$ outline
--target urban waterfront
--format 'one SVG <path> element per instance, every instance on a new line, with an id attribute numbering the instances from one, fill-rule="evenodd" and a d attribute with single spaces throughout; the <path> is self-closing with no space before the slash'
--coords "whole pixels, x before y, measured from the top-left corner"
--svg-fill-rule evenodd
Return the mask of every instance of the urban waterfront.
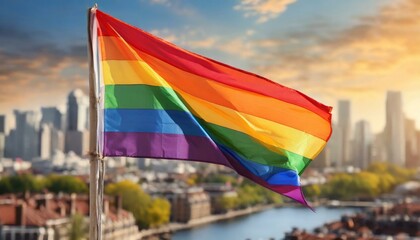
<path id="1" fill-rule="evenodd" d="M 311 231 L 316 227 L 321 226 L 325 223 L 340 219 L 343 214 L 350 214 L 358 211 L 358 209 L 352 208 L 330 208 L 322 207 L 316 208 L 316 213 L 310 210 L 305 208 L 287 207 L 270 209 L 250 215 L 225 221 L 217 222 L 205 225 L 191 229 L 177 232 L 172 235 L 172 240 L 212 240 L 216 239 L 243 240 L 247 239 L 254 240 L 283 239 L 285 233 L 291 231 L 293 227 L 299 227 Z"/>

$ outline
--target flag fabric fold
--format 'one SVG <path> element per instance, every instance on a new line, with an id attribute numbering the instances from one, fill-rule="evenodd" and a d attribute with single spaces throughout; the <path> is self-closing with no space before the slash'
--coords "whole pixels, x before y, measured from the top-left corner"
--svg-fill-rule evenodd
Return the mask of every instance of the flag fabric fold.
<path id="1" fill-rule="evenodd" d="M 99 129 L 103 156 L 122 156 L 190 160 L 224 165 L 234 170 L 241 175 L 267 188 L 291 198 L 303 204 L 307 204 L 301 190 L 299 176 L 324 147 L 331 134 L 331 107 L 326 106 L 293 89 L 288 88 L 257 75 L 230 66 L 182 49 L 140 29 L 129 25 L 97 9 L 95 14 L 99 72 L 98 83 L 101 90 L 101 109 Z"/>

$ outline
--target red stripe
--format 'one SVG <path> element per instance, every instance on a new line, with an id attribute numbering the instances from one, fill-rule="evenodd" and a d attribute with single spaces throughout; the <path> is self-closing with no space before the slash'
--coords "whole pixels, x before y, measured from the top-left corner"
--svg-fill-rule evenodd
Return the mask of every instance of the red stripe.
<path id="1" fill-rule="evenodd" d="M 240 89 L 279 99 L 280 100 L 303 107 L 317 114 L 323 118 L 329 121 L 331 120 L 331 107 L 326 106 L 293 89 L 288 88 L 257 75 L 224 64 L 187 51 L 147 33 L 142 30 L 129 25 L 100 11 L 97 10 L 97 18 L 99 22 L 98 36 L 114 36 L 123 38 L 129 44 L 137 50 L 144 52 L 185 71 Z"/>

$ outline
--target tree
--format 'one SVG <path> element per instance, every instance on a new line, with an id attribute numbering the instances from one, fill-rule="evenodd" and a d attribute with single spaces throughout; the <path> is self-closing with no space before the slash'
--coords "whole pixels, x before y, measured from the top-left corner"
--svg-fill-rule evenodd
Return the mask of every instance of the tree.
<path id="1" fill-rule="evenodd" d="M 43 189 L 45 185 L 45 181 L 40 176 L 39 178 L 34 176 L 30 174 L 21 174 L 23 175 L 18 175 L 7 177 L 4 178 L 0 180 L 0 194 L 11 193 L 36 192 L 40 192 Z"/>
<path id="2" fill-rule="evenodd" d="M 50 191 L 56 193 L 62 192 L 67 193 L 85 193 L 89 190 L 87 184 L 80 179 L 76 177 L 72 176 L 52 175 L 51 175 L 47 177 L 46 182 L 46 188 Z"/>
<path id="3" fill-rule="evenodd" d="M 310 185 L 303 187 L 303 191 L 304 191 L 306 197 L 309 198 L 316 198 L 320 196 L 321 194 L 321 189 L 320 185 L 316 184 L 311 184 L 313 185 Z"/>
<path id="4" fill-rule="evenodd" d="M 140 188 L 140 186 L 133 182 L 126 180 L 120 182 L 108 185 L 105 190 L 105 194 L 114 195 L 114 196 L 119 195 L 122 197 L 122 204 L 124 209 L 132 213 L 136 220 L 136 224 L 141 228 L 147 228 L 153 226 L 157 226 L 161 224 L 169 222 L 170 210 L 170 205 L 168 201 L 164 199 L 157 198 L 153 199 Z"/>
<path id="5" fill-rule="evenodd" d="M 87 232 L 88 230 L 85 223 L 83 215 L 79 214 L 76 214 L 72 216 L 70 221 L 69 238 L 71 240 L 81 240 L 86 238 Z"/>

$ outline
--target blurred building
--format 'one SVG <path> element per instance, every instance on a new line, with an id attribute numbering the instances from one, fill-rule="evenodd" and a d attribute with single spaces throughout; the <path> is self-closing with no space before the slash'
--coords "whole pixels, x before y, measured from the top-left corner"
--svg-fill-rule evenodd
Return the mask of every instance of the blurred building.
<path id="1" fill-rule="evenodd" d="M 51 152 L 52 140 L 52 125 L 46 124 L 42 124 L 40 129 L 39 138 L 39 146 L 40 158 L 43 159 L 50 158 L 51 156 L 52 150 Z"/>
<path id="2" fill-rule="evenodd" d="M 418 147 L 418 143 L 417 134 L 415 126 L 415 121 L 411 119 L 405 119 L 405 146 L 406 162 L 406 166 L 410 168 L 419 166 L 418 161 L 419 163 L 418 156 L 419 151 Z"/>
<path id="3" fill-rule="evenodd" d="M 86 129 L 82 131 L 68 131 L 66 132 L 65 141 L 65 152 L 73 152 L 81 156 L 85 155 L 88 153 L 89 141 L 89 133 Z"/>
<path id="4" fill-rule="evenodd" d="M 0 115 L 0 159 L 4 157 L 5 156 L 6 138 L 6 131 L 5 120 L 6 120 L 4 115 Z"/>
<path id="5" fill-rule="evenodd" d="M 396 164 L 400 166 L 405 166 L 406 161 L 405 144 L 405 137 L 404 118 L 402 102 L 402 96 L 401 92 L 391 91 L 387 92 L 386 105 L 386 119 L 385 134 L 387 154 L 387 161 Z"/>
<path id="6" fill-rule="evenodd" d="M 88 109 L 89 104 L 86 95 L 79 89 L 75 89 L 68 95 L 67 110 L 67 131 L 82 131 L 87 129 L 88 113 L 87 115 Z"/>
<path id="7" fill-rule="evenodd" d="M 342 165 L 341 158 L 342 154 L 342 133 L 339 128 L 338 125 L 333 123 L 332 126 L 332 134 L 330 139 L 328 142 L 326 147 L 328 152 L 328 156 L 330 164 L 333 167 L 341 167 Z"/>
<path id="8" fill-rule="evenodd" d="M 351 165 L 350 161 L 351 147 L 351 105 L 349 100 L 340 100 L 338 103 L 338 117 L 337 130 L 340 132 L 338 141 L 340 146 L 340 150 L 339 155 L 337 161 L 337 166 L 339 167 L 344 166 Z"/>
<path id="9" fill-rule="evenodd" d="M 313 161 L 311 161 L 311 168 L 316 168 L 320 170 L 321 171 L 331 166 L 330 161 L 330 153 L 331 149 L 329 147 L 325 147 Z"/>
<path id="10" fill-rule="evenodd" d="M 87 236 L 87 232 L 89 209 L 89 198 L 86 196 L 77 196 L 76 194 L 66 195 L 43 194 L 31 196 L 26 194 L 23 196 L 17 196 L 13 195 L 5 196 L 0 196 L 0 221 L 2 224 L 0 227 L 0 239 L 11 240 L 25 239 L 26 240 L 47 240 L 70 239 L 71 222 L 73 214 L 78 214 L 82 216 L 82 227 L 85 227 L 85 233 Z M 104 213 L 105 221 L 103 225 L 103 240 L 120 239 L 126 239 L 130 240 L 139 239 L 137 226 L 135 224 L 135 220 L 132 214 L 126 211 L 121 208 L 121 200 L 115 200 L 113 205 L 110 204 L 110 199 L 105 197 L 104 206 Z"/>
<path id="11" fill-rule="evenodd" d="M 41 116 L 39 112 L 35 111 L 21 111 L 15 110 L 14 113 L 15 114 L 16 126 L 13 140 L 14 142 L 13 146 L 15 147 L 13 154 L 12 154 L 14 158 L 18 157 L 29 161 L 34 158 L 39 156 L 39 132 Z"/>
<path id="12" fill-rule="evenodd" d="M 230 184 L 218 184 L 214 183 L 216 184 L 209 184 L 203 185 L 203 189 L 208 193 L 210 197 L 211 207 L 211 212 L 212 214 L 216 214 L 225 213 L 226 211 L 226 206 L 223 206 L 223 201 L 220 200 L 223 198 L 236 198 L 238 195 L 236 191 L 234 190 Z"/>
<path id="13" fill-rule="evenodd" d="M 0 133 L 6 133 L 6 116 L 4 115 L 0 115 Z"/>
<path id="14" fill-rule="evenodd" d="M 53 127 L 55 129 L 64 131 L 65 130 L 66 122 L 66 116 L 63 110 L 60 109 L 56 107 L 42 107 L 41 110 L 42 115 L 41 124 L 51 124 Z"/>
<path id="15" fill-rule="evenodd" d="M 60 151 L 64 152 L 65 150 L 65 136 L 63 131 L 62 130 L 52 129 L 51 134 L 51 154 L 52 154 L 56 151 Z"/>
<path id="16" fill-rule="evenodd" d="M 353 160 L 355 167 L 362 169 L 366 169 L 372 162 L 372 142 L 373 140 L 371 131 L 370 126 L 368 122 L 363 120 L 356 123 L 355 129 L 354 146 L 354 155 L 353 153 L 354 160 Z"/>
<path id="17" fill-rule="evenodd" d="M 191 220 L 197 219 L 211 215 L 211 205 L 209 196 L 202 188 L 194 187 L 195 188 L 180 189 L 167 193 L 166 198 L 170 201 L 171 205 L 171 221 L 176 222 L 188 222 Z"/>
<path id="18" fill-rule="evenodd" d="M 78 155 L 82 155 L 87 154 L 89 141 L 89 135 L 87 130 L 88 114 L 88 105 L 89 107 L 87 96 L 79 89 L 75 89 L 68 95 L 67 110 L 67 130 L 65 134 L 65 152 L 69 152 L 72 151 Z"/>

